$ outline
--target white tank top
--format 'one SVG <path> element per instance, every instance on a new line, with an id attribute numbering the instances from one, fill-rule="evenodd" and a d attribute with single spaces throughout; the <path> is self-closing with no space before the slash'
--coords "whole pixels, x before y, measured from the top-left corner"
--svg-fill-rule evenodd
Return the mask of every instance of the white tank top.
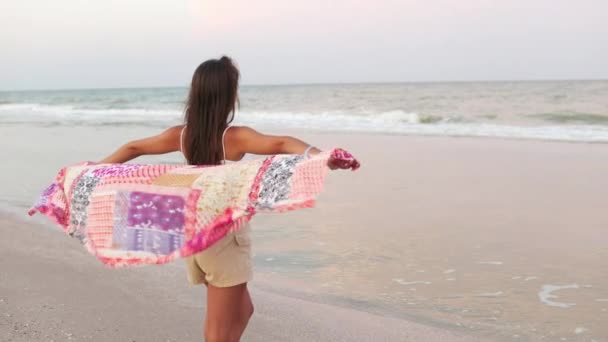
<path id="1" fill-rule="evenodd" d="M 222 146 L 223 158 L 221 162 L 223 165 L 227 162 L 226 158 L 225 147 L 225 137 L 226 133 L 231 127 L 232 126 L 227 126 L 222 135 Z M 186 159 L 187 161 L 187 158 L 184 151 L 184 134 L 186 126 L 184 126 L 181 131 L 180 136 L 180 150 Z"/>

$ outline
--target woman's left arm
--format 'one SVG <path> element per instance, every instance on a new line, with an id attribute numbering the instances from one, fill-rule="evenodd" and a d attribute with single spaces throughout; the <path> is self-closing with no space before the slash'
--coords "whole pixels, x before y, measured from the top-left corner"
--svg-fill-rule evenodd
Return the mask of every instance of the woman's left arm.
<path id="1" fill-rule="evenodd" d="M 110 155 L 103 159 L 98 163 L 123 163 L 131 160 L 143 155 L 150 155 L 163 154 L 178 151 L 180 150 L 179 142 L 182 126 L 176 126 L 168 129 L 158 135 L 139 140 L 132 141 L 122 146 Z"/>

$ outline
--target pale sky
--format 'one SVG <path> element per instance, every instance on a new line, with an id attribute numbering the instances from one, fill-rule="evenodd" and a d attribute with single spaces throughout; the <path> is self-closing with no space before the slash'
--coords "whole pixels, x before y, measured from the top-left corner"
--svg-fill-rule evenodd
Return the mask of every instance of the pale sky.
<path id="1" fill-rule="evenodd" d="M 608 79 L 608 0 L 215 0 L 0 0 L 0 90 L 172 86 L 187 86 L 195 68 L 204 60 L 224 54 L 232 56 L 240 65 L 244 84 L 275 84 L 361 82 L 401 82 L 465 80 Z"/>

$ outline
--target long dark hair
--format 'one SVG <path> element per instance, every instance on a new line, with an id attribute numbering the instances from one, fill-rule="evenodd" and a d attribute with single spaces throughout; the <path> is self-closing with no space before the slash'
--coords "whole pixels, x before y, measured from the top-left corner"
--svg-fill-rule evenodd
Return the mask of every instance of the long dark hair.
<path id="1" fill-rule="evenodd" d="M 214 59 L 206 61 L 197 68 L 193 76 L 185 111 L 185 121 L 186 127 L 183 139 L 184 153 L 190 165 L 220 165 L 224 157 L 222 137 L 224 131 L 233 120 L 238 101 L 238 86 L 240 75 L 238 69 L 229 57 L 224 56 L 219 59 Z"/>

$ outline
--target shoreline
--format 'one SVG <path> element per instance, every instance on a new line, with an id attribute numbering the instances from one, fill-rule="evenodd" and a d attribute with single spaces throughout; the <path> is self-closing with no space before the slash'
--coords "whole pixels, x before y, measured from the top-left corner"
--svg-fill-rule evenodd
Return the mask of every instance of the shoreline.
<path id="1" fill-rule="evenodd" d="M 119 270 L 106 269 L 76 241 L 72 240 L 59 230 L 55 231 L 15 218 L 12 214 L 0 213 L 0 229 L 6 235 L 12 233 L 12 240 L 4 239 L 0 242 L 0 277 L 5 280 L 0 283 L 0 340 L 15 342 L 38 340 L 73 341 L 200 341 L 202 337 L 202 318 L 204 314 L 204 288 L 187 284 L 183 267 L 149 266 Z M 255 280 L 250 284 L 256 312 L 244 336 L 243 341 L 309 341 L 313 340 L 360 341 L 424 340 L 431 341 L 477 341 L 464 332 L 406 320 L 388 317 L 325 303 L 321 303 L 274 292 L 257 285 Z M 334 329 L 348 325 L 350 329 Z"/>

